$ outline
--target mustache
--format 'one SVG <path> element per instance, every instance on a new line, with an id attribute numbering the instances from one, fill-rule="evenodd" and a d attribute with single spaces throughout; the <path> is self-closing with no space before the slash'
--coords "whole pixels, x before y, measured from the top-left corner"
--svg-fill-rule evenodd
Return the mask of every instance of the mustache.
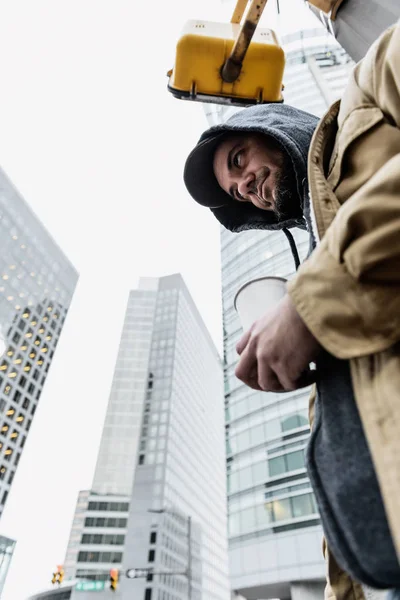
<path id="1" fill-rule="evenodd" d="M 264 197 L 260 194 L 259 193 L 259 189 L 262 189 L 262 186 L 265 181 L 269 175 L 270 174 L 270 170 L 268 167 L 264 167 L 258 174 L 252 183 L 250 187 L 249 191 L 255 194 L 260 200 L 269 201 L 269 199 Z"/>
<path id="2" fill-rule="evenodd" d="M 267 198 L 260 194 L 258 190 L 262 190 L 262 186 L 267 178 L 270 174 L 270 169 L 266 167 L 262 169 L 262 170 L 251 184 L 250 191 L 257 196 L 261 202 L 272 204 L 272 210 L 277 220 L 280 220 L 284 215 L 286 201 L 290 198 L 291 194 L 290 190 L 286 186 L 287 177 L 283 169 L 279 170 L 276 175 L 276 192 L 272 198 Z"/>

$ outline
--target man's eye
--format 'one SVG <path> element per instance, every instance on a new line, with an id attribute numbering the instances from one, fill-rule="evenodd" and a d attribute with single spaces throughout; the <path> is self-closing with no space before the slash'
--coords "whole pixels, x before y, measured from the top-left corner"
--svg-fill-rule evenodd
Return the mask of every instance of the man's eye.
<path id="1" fill-rule="evenodd" d="M 240 168 L 242 165 L 242 159 L 243 151 L 240 151 L 236 153 L 233 159 L 233 163 L 235 167 Z"/>

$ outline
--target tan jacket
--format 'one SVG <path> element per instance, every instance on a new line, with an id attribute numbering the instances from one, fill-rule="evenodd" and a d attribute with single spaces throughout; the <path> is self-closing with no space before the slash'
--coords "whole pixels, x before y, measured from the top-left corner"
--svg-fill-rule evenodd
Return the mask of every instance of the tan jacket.
<path id="1" fill-rule="evenodd" d="M 300 315 L 322 346 L 338 358 L 349 359 L 355 397 L 378 478 L 388 519 L 397 553 L 400 559 L 400 23 L 382 35 L 355 69 L 340 103 L 334 104 L 319 124 L 312 139 L 309 156 L 309 182 L 316 227 L 321 241 L 309 260 L 303 264 L 289 286 L 289 293 Z M 362 598 L 361 587 L 350 580 L 337 566 L 332 557 L 328 557 L 330 588 L 326 594 L 341 600 Z"/>

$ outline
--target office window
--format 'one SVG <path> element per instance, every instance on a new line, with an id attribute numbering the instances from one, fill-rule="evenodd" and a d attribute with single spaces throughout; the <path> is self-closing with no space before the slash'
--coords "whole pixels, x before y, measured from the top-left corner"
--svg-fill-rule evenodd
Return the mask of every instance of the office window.
<path id="1" fill-rule="evenodd" d="M 311 493 L 293 497 L 291 499 L 293 515 L 295 517 L 300 517 L 312 514 L 317 511 L 314 506 L 313 498 Z"/>
<path id="2" fill-rule="evenodd" d="M 148 562 L 154 562 L 155 558 L 155 550 L 150 550 L 148 554 Z"/>
<path id="3" fill-rule="evenodd" d="M 267 513 L 269 514 L 269 518 L 271 522 L 289 519 L 292 517 L 290 499 L 280 499 L 282 500 L 277 500 L 267 503 L 266 506 Z"/>
<path id="4" fill-rule="evenodd" d="M 299 451 L 292 452 L 287 454 L 286 456 L 287 466 L 287 470 L 290 471 L 298 469 L 301 469 L 305 467 L 304 462 L 304 455 L 303 450 L 299 450 Z"/>
<path id="5" fill-rule="evenodd" d="M 144 600 L 152 600 L 152 589 L 150 588 L 146 588 L 144 598 Z"/>
<path id="6" fill-rule="evenodd" d="M 12 449 L 9 447 L 8 447 L 5 452 L 4 460 L 10 461 L 13 453 L 13 449 Z"/>
<path id="7" fill-rule="evenodd" d="M 0 430 L 0 435 L 4 436 L 6 437 L 8 433 L 9 427 L 9 425 L 5 424 L 3 424 Z"/>
<path id="8" fill-rule="evenodd" d="M 278 476 L 279 475 L 286 472 L 285 456 L 280 456 L 279 457 L 273 458 L 268 460 L 269 469 L 269 473 L 270 477 Z"/>

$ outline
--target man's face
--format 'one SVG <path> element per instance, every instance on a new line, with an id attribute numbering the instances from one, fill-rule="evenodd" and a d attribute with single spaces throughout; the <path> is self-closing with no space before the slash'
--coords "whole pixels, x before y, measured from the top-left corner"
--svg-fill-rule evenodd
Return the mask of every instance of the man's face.
<path id="1" fill-rule="evenodd" d="M 290 159 L 278 146 L 276 142 L 265 135 L 256 133 L 231 135 L 222 141 L 215 152 L 213 164 L 214 173 L 221 188 L 231 196 L 237 202 L 249 202 L 260 209 L 275 212 L 278 218 L 287 213 L 292 197 L 296 194 L 294 172 Z"/>

